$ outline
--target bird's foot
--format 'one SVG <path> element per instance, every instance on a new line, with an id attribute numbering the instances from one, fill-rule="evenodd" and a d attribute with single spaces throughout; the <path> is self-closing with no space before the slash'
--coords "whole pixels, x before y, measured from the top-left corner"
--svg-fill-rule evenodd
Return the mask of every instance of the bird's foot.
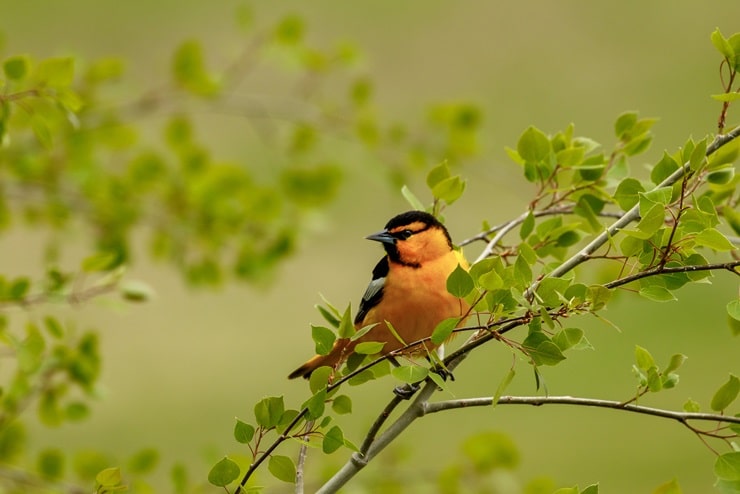
<path id="1" fill-rule="evenodd" d="M 395 395 L 405 400 L 409 399 L 418 391 L 420 387 L 419 383 L 415 383 L 411 384 L 407 384 L 403 386 L 399 386 L 395 387 L 393 391 Z"/>

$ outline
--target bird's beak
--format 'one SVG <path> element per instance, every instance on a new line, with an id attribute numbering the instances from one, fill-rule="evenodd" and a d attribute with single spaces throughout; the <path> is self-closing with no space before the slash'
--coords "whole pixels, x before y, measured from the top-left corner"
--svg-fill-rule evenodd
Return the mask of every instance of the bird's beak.
<path id="1" fill-rule="evenodd" d="M 396 238 L 391 235 L 387 230 L 384 230 L 379 232 L 369 235 L 365 237 L 366 239 L 388 244 L 395 244 Z"/>

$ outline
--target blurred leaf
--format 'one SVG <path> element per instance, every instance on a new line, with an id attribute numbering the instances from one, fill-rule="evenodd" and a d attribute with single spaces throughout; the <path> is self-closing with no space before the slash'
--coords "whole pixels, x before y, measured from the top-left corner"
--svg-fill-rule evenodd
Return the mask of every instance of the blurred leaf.
<path id="1" fill-rule="evenodd" d="M 301 42 L 303 38 L 305 28 L 303 20 L 299 15 L 287 15 L 280 20 L 275 29 L 274 34 L 277 42 L 286 45 L 295 45 Z"/>
<path id="2" fill-rule="evenodd" d="M 268 465 L 268 469 L 273 476 L 279 480 L 289 483 L 295 483 L 296 469 L 292 459 L 286 456 L 278 455 L 271 455 Z"/>
<path id="3" fill-rule="evenodd" d="M 512 470 L 519 466 L 520 460 L 520 456 L 515 444 L 510 437 L 502 433 L 493 431 L 479 433 L 466 439 L 462 445 L 462 450 L 466 457 L 472 464 L 476 472 L 481 473 L 487 473 L 499 469 Z"/>
<path id="4" fill-rule="evenodd" d="M 74 60 L 70 57 L 64 58 L 52 58 L 40 61 L 36 69 L 36 76 L 41 84 L 53 87 L 63 87 L 68 86 L 73 82 L 74 72 Z"/>
<path id="5" fill-rule="evenodd" d="M 132 473 L 142 475 L 152 472 L 156 467 L 159 462 L 159 454 L 157 450 L 150 448 L 143 449 L 133 455 L 128 463 L 128 470 Z"/>
<path id="6" fill-rule="evenodd" d="M 730 481 L 736 481 L 740 480 L 740 452 L 736 451 L 731 452 L 720 455 L 716 460 L 714 466 L 714 474 L 720 479 Z"/>
<path id="7" fill-rule="evenodd" d="M 109 488 L 119 486 L 123 480 L 120 468 L 116 467 L 110 467 L 112 468 L 107 468 L 99 472 L 96 476 L 96 483 L 100 486 Z"/>
<path id="8" fill-rule="evenodd" d="M 236 462 L 227 457 L 224 457 L 212 467 L 208 474 L 208 480 L 210 484 L 219 487 L 224 487 L 226 486 L 238 478 L 240 473 L 240 469 Z"/>
<path id="9" fill-rule="evenodd" d="M 196 95 L 203 96 L 213 96 L 218 90 L 218 85 L 206 71 L 203 56 L 202 46 L 197 40 L 189 40 L 181 44 L 174 53 L 172 65 L 173 75 L 175 80 L 180 86 Z"/>
<path id="10" fill-rule="evenodd" d="M 38 469 L 41 475 L 46 479 L 54 481 L 63 478 L 65 466 L 65 458 L 64 453 L 59 449 L 51 448 L 40 451 L 37 461 Z"/>
<path id="11" fill-rule="evenodd" d="M 6 59 L 3 63 L 3 67 L 5 75 L 9 80 L 19 81 L 24 79 L 28 73 L 31 63 L 29 57 L 20 55 L 18 56 L 13 56 Z"/>
<path id="12" fill-rule="evenodd" d="M 137 280 L 127 280 L 120 285 L 120 292 L 123 299 L 129 302 L 141 303 L 150 301 L 154 297 L 155 293 L 152 287 L 145 282 Z"/>
<path id="13" fill-rule="evenodd" d="M 733 375 L 731 373 L 728 381 L 719 388 L 715 393 L 710 404 L 711 409 L 718 412 L 722 411 L 732 404 L 737 397 L 740 390 L 740 379 Z"/>

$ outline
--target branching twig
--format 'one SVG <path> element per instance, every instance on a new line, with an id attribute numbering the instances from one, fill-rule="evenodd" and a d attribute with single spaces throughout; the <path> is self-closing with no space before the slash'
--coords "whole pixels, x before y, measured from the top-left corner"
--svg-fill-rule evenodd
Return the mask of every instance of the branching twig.
<path id="1" fill-rule="evenodd" d="M 692 272 L 711 270 L 726 270 L 740 276 L 740 273 L 735 268 L 740 266 L 740 261 L 731 261 L 733 262 L 699 265 L 695 265 L 668 267 L 662 267 L 658 266 L 655 268 L 618 279 L 604 284 L 604 287 L 612 289 L 646 277 L 664 274 Z"/>

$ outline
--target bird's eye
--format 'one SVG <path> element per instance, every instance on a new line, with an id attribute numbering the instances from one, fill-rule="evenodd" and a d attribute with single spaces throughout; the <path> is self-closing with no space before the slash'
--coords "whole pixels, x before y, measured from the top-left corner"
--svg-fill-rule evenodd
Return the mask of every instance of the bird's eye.
<path id="1" fill-rule="evenodd" d="M 406 229 L 407 230 L 400 231 L 398 235 L 400 239 L 405 240 L 409 238 L 414 233 L 410 230 Z"/>

